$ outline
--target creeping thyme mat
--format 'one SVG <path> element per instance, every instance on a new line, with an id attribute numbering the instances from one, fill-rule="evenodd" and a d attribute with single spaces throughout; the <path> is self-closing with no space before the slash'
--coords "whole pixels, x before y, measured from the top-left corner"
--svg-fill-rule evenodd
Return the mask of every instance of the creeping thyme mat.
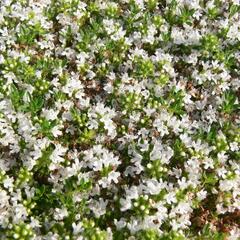
<path id="1" fill-rule="evenodd" d="M 0 0 L 0 239 L 39 240 L 159 240 L 235 240 L 240 239 L 240 121 L 239 117 L 240 77 L 240 0 L 114 0 Z"/>

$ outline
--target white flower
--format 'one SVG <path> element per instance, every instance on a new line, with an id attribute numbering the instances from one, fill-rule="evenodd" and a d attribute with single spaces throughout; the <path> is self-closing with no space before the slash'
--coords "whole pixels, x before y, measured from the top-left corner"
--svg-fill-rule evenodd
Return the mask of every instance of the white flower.
<path id="1" fill-rule="evenodd" d="M 35 217 L 31 217 L 30 227 L 31 226 L 33 228 L 37 228 L 41 227 L 40 221 L 39 220 L 34 218 Z"/>
<path id="2" fill-rule="evenodd" d="M 151 194 L 151 195 L 155 195 L 159 194 L 159 193 L 165 186 L 165 184 L 161 181 L 158 182 L 156 179 L 148 179 L 150 180 L 146 180 L 146 187 L 145 191 Z"/>
<path id="3" fill-rule="evenodd" d="M 193 210 L 191 207 L 191 203 L 189 202 L 180 202 L 176 207 L 174 210 L 176 213 L 181 214 L 187 214 L 192 212 Z"/>
<path id="4" fill-rule="evenodd" d="M 62 127 L 58 125 L 57 125 L 53 127 L 51 131 L 54 137 L 57 137 L 62 135 L 62 131 L 58 129 Z"/>
<path id="5" fill-rule="evenodd" d="M 63 157 L 67 151 L 67 148 L 63 147 L 61 144 L 57 144 L 56 143 L 55 148 L 50 156 L 50 159 L 52 162 L 49 168 L 52 170 L 56 169 L 57 164 L 62 163 L 60 162 L 64 162 L 65 159 Z"/>
<path id="6" fill-rule="evenodd" d="M 139 8 L 144 9 L 144 0 L 135 0 L 135 2 Z"/>
<path id="7" fill-rule="evenodd" d="M 18 205 L 14 205 L 13 208 L 13 221 L 15 222 L 19 222 L 23 220 L 25 220 L 28 215 L 27 210 L 22 204 L 16 204 Z"/>
<path id="8" fill-rule="evenodd" d="M 233 189 L 237 183 L 236 184 L 235 180 L 231 180 L 225 179 L 227 180 L 220 180 L 219 185 L 219 189 L 222 191 L 229 191 Z"/>
<path id="9" fill-rule="evenodd" d="M 94 213 L 97 218 L 98 218 L 106 213 L 106 207 L 108 203 L 107 199 L 105 202 L 102 197 L 101 199 L 100 197 L 99 201 L 96 200 L 95 202 L 94 199 L 91 203 L 90 207 L 89 205 L 90 208 Z"/>
<path id="10" fill-rule="evenodd" d="M 104 188 L 108 188 L 106 187 L 110 186 L 111 182 L 118 183 L 118 178 L 120 175 L 120 173 L 119 172 L 111 171 L 108 175 L 107 177 L 104 177 L 98 181 L 99 185 L 100 185 Z"/>
<path id="11" fill-rule="evenodd" d="M 55 208 L 54 217 L 55 220 L 62 220 L 66 217 L 68 216 L 68 212 L 66 208 L 61 208 L 63 209 L 58 208 Z"/>
<path id="12" fill-rule="evenodd" d="M 230 232 L 230 236 L 227 238 L 230 240 L 238 240 L 240 237 L 240 231 L 238 227 L 233 227 Z"/>
<path id="13" fill-rule="evenodd" d="M 109 182 L 113 181 L 114 183 L 118 183 L 118 178 L 120 177 L 120 173 L 119 172 L 111 171 L 108 175 L 108 180 Z"/>
<path id="14" fill-rule="evenodd" d="M 231 141 L 230 146 L 231 151 L 238 151 L 239 149 L 238 143 L 236 142 L 232 142 Z"/>
<path id="15" fill-rule="evenodd" d="M 218 176 L 223 178 L 224 179 L 225 179 L 227 172 L 227 171 L 223 166 L 222 168 L 218 168 L 217 171 Z"/>
<path id="16" fill-rule="evenodd" d="M 115 41 L 121 40 L 123 37 L 124 39 L 124 37 L 126 33 L 126 31 L 121 28 L 119 28 L 115 33 L 111 35 L 111 39 L 113 39 Z"/>
<path id="17" fill-rule="evenodd" d="M 73 234 L 76 235 L 83 231 L 83 224 L 84 223 L 80 222 L 76 224 L 75 222 L 73 223 L 72 224 L 73 230 Z"/>
<path id="18" fill-rule="evenodd" d="M 206 169 L 210 168 L 213 169 L 214 168 L 214 164 L 213 159 L 209 158 L 204 158 L 203 162 L 205 170 Z"/>
<path id="19" fill-rule="evenodd" d="M 119 221 L 116 219 L 114 219 L 114 223 L 116 227 L 118 230 L 124 228 L 126 225 L 126 221 L 125 223 L 124 219 L 121 218 Z"/>
<path id="20" fill-rule="evenodd" d="M 163 137 L 165 135 L 169 134 L 169 132 L 167 126 L 165 126 L 164 122 L 159 119 L 155 119 L 153 123 L 153 127 L 156 127 L 158 131 L 159 132 L 161 137 Z"/>
<path id="21" fill-rule="evenodd" d="M 223 164 L 227 161 L 228 157 L 224 151 L 220 152 L 217 154 L 218 160 L 221 161 L 219 162 Z"/>
<path id="22" fill-rule="evenodd" d="M 13 187 L 13 178 L 11 177 L 12 178 L 7 177 L 7 178 L 3 180 L 3 185 L 5 188 L 10 190 L 10 192 Z"/>
<path id="23" fill-rule="evenodd" d="M 51 109 L 45 109 L 42 111 L 42 115 L 48 120 L 51 120 L 52 121 L 58 118 L 57 116 L 59 112 L 59 111 Z"/>
<path id="24" fill-rule="evenodd" d="M 126 211 L 132 207 L 132 204 L 130 199 L 129 198 L 123 199 L 125 198 L 121 198 L 120 201 L 121 207 L 121 211 L 124 211 L 122 212 Z"/>
<path id="25" fill-rule="evenodd" d="M 104 27 L 107 32 L 109 35 L 114 33 L 115 31 L 114 22 L 111 18 L 111 20 L 105 19 L 103 21 Z"/>
<path id="26" fill-rule="evenodd" d="M 185 177 L 182 177 L 182 179 L 179 179 L 178 182 L 180 189 L 186 189 L 190 184 L 190 182 L 187 182 Z"/>
<path id="27" fill-rule="evenodd" d="M 206 198 L 207 194 L 207 191 L 206 191 L 203 189 L 197 193 L 197 197 L 199 201 L 201 201 Z"/>
<path id="28" fill-rule="evenodd" d="M 4 63 L 4 58 L 2 54 L 0 54 L 0 64 Z"/>
<path id="29" fill-rule="evenodd" d="M 155 40 L 155 37 L 154 36 L 157 32 L 157 30 L 155 26 L 154 25 L 150 25 L 147 32 L 147 36 L 146 37 L 145 36 L 143 40 L 148 43 L 153 44 Z"/>
<path id="30" fill-rule="evenodd" d="M 8 196 L 7 192 L 5 190 L 1 190 L 0 193 L 0 208 L 3 208 L 8 205 L 8 201 L 10 197 L 11 196 Z"/>
<path id="31" fill-rule="evenodd" d="M 174 192 L 170 192 L 164 196 L 164 198 L 168 204 L 175 203 L 177 202 L 176 195 Z"/>
<path id="32" fill-rule="evenodd" d="M 163 145 L 161 142 L 155 142 L 154 145 L 153 149 L 150 154 L 150 159 L 153 161 L 159 159 L 161 159 L 161 163 L 166 164 L 168 164 L 174 153 L 172 149 L 168 146 Z"/>
<path id="33" fill-rule="evenodd" d="M 91 168 L 95 171 L 101 171 L 104 166 L 107 167 L 111 165 L 114 166 L 118 166 L 120 163 L 119 158 L 116 156 L 111 152 L 104 148 L 100 145 L 95 145 L 93 148 L 88 150 L 84 152 L 84 161 L 85 161 L 87 166 Z"/>

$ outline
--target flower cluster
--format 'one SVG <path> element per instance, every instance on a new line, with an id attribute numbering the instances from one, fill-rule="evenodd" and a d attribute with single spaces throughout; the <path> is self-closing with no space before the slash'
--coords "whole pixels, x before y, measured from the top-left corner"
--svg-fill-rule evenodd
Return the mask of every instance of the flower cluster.
<path id="1" fill-rule="evenodd" d="M 16 0 L 0 0 L 0 239 L 93 240 L 180 240 L 191 239 L 236 240 L 240 238 L 240 103 L 240 0 Z"/>

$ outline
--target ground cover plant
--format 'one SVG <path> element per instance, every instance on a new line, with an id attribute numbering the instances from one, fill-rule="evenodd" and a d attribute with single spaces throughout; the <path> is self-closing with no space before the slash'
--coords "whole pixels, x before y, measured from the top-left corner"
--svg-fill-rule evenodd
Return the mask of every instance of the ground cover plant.
<path id="1" fill-rule="evenodd" d="M 239 100 L 240 92 L 240 0 L 40 0 L 0 0 L 0 239 L 99 240 L 181 240 L 189 239 L 208 240 L 240 240 L 240 154 L 239 150 L 240 136 Z"/>

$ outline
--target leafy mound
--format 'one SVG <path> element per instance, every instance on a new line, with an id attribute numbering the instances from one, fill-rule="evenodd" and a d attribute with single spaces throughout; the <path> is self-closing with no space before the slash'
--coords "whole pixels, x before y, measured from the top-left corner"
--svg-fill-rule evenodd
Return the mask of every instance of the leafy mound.
<path id="1" fill-rule="evenodd" d="M 238 0 L 221 1 L 189 0 L 81 0 L 1 0 L 0 5 L 0 239 L 39 239 L 140 240 L 170 240 L 199 239 L 231 240 L 240 238 L 240 154 L 239 150 L 240 136 L 239 100 L 240 94 L 240 5 Z"/>

